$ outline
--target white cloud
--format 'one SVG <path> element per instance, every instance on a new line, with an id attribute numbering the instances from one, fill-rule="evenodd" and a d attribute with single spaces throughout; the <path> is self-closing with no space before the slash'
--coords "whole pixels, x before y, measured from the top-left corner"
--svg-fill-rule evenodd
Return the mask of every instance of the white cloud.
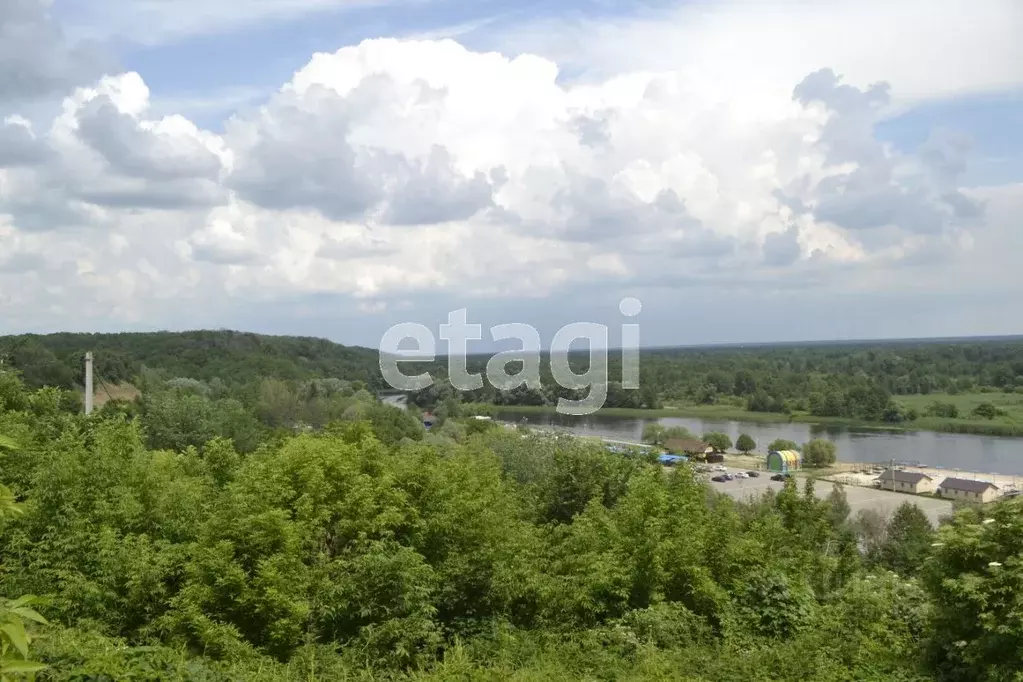
<path id="1" fill-rule="evenodd" d="M 622 72 L 682 70 L 688 82 L 709 101 L 737 101 L 737 92 L 751 107 L 778 106 L 777 88 L 790 86 L 812 71 L 829 66 L 860 88 L 882 80 L 891 84 L 899 107 L 923 100 L 1010 89 L 1023 85 L 1023 5 L 1015 0 L 857 0 L 723 0 L 719 2 L 681 3 L 664 11 L 632 18 L 531 21 L 506 32 L 497 43 L 509 53 L 524 51 L 545 55 L 598 80 Z"/>
<path id="2" fill-rule="evenodd" d="M 11 100 L 21 101 L 63 90 L 78 82 L 80 78 L 92 76 L 102 63 L 101 57 L 94 45 L 86 44 L 71 45 L 66 40 L 62 30 L 49 11 L 50 0 L 3 0 L 0 4 L 0 110 Z"/>
<path id="3" fill-rule="evenodd" d="M 936 134 L 919 155 L 900 155 L 874 140 L 870 129 L 899 89 L 852 87 L 830 71 L 810 68 L 785 82 L 710 79 L 703 60 L 625 73 L 580 85 L 559 85 L 557 64 L 539 56 L 473 52 L 452 41 L 376 40 L 315 57 L 261 107 L 234 116 L 217 135 L 180 116 L 154 113 L 142 75 L 113 75 L 71 93 L 57 119 L 44 125 L 13 119 L 0 128 L 0 301 L 7 327 L 60 325 L 67 312 L 130 323 L 174 319 L 187 326 L 193 310 L 322 294 L 349 296 L 367 313 L 389 313 L 418 296 L 541 297 L 579 286 L 755 288 L 760 291 L 821 287 L 857 291 L 936 280 L 925 264 L 941 262 L 964 268 L 984 257 L 1007 287 L 1020 285 L 1017 269 L 996 267 L 1013 253 L 992 247 L 1011 227 L 1018 188 L 967 193 L 957 187 L 969 149 L 956 137 Z"/>

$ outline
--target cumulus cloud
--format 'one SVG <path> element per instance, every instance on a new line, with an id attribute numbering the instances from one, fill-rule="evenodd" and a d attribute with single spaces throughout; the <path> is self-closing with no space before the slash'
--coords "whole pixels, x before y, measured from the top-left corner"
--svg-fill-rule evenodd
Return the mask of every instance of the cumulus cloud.
<path id="1" fill-rule="evenodd" d="M 845 75 L 851 84 L 863 88 L 880 81 L 891 83 L 897 106 L 972 94 L 1014 90 L 1023 85 L 1023 42 L 1017 38 L 1023 21 L 1023 6 L 1016 0 L 901 0 L 895 3 L 888 0 L 722 0 L 711 3 L 660 3 L 657 10 L 607 18 L 586 16 L 569 21 L 542 17 L 508 28 L 497 43 L 507 53 L 527 52 L 545 56 L 598 83 L 624 73 L 680 69 L 707 99 L 746 100 L 752 105 L 771 106 L 764 100 L 779 88 L 789 88 L 811 72 L 825 66 Z"/>
<path id="2" fill-rule="evenodd" d="M 816 222 L 830 224 L 850 231 L 857 242 L 870 248 L 913 243 L 912 234 L 948 235 L 957 233 L 982 216 L 983 206 L 965 196 L 954 187 L 965 168 L 965 141 L 951 136 L 932 137 L 916 156 L 901 155 L 887 148 L 873 136 L 873 126 L 890 101 L 889 86 L 881 82 L 862 90 L 843 83 L 832 69 L 822 69 L 807 76 L 793 91 L 793 98 L 805 107 L 821 107 L 825 120 L 814 143 L 823 153 L 822 174 L 808 173 L 796 178 L 782 195 L 782 201 L 795 213 L 810 213 Z"/>
<path id="3" fill-rule="evenodd" d="M 711 90 L 687 68 L 627 73 L 585 84 L 561 84 L 557 63 L 537 56 L 474 52 L 455 42 L 380 39 L 315 56 L 259 108 L 232 116 L 221 134 L 202 129 L 181 116 L 152 114 L 149 90 L 138 73 L 116 74 L 70 92 L 59 116 L 45 127 L 11 119 L 0 130 L 0 286 L 13 319 L 50 319 L 71 304 L 111 319 L 143 320 L 172 311 L 325 294 L 349 297 L 365 311 L 388 312 L 392 303 L 421 296 L 541 297 L 572 288 L 606 286 L 790 291 L 837 281 L 847 288 L 910 264 L 953 253 L 997 230 L 984 209 L 989 198 L 957 186 L 970 154 L 968 141 L 938 130 L 916 154 L 899 153 L 874 139 L 873 126 L 891 103 L 895 89 L 884 83 L 855 87 L 831 69 L 814 70 L 765 94 L 762 107 L 751 107 L 749 92 Z M 50 287 L 14 297 L 11 277 L 51 271 Z"/>
<path id="4" fill-rule="evenodd" d="M 792 226 L 783 232 L 771 234 L 765 237 L 763 248 L 764 262 L 769 265 L 778 266 L 786 266 L 795 262 L 801 254 L 801 247 L 799 243 L 799 234 L 797 226 Z"/>
<path id="5" fill-rule="evenodd" d="M 490 177 L 477 169 L 470 177 L 465 177 L 453 168 L 451 155 L 446 148 L 435 145 L 425 159 L 415 164 L 404 163 L 396 174 L 400 176 L 383 220 L 396 225 L 409 225 L 438 223 L 469 219 L 481 210 L 492 204 L 492 176 L 498 183 L 505 177 L 501 169 L 496 169 Z"/>
<path id="6" fill-rule="evenodd" d="M 187 134 L 174 134 L 170 129 L 177 127 L 179 132 L 190 131 L 191 126 L 186 122 L 175 127 L 173 119 L 168 119 L 165 126 L 148 125 L 131 114 L 120 110 L 106 94 L 86 101 L 76 114 L 78 137 L 104 158 L 112 170 L 123 175 L 136 175 L 155 180 L 170 180 L 178 178 L 217 178 L 221 168 L 220 159 L 198 139 Z"/>
<path id="7" fill-rule="evenodd" d="M 76 85 L 84 78 L 93 77 L 105 62 L 96 48 L 90 44 L 71 45 L 67 42 L 60 27 L 49 14 L 49 0 L 4 0 L 0 5 L 0 103 L 45 95 Z"/>
<path id="8" fill-rule="evenodd" d="M 45 148 L 33 132 L 31 123 L 22 118 L 13 116 L 0 123 L 0 168 L 9 167 L 34 165 L 43 161 L 46 153 Z"/>
<path id="9" fill-rule="evenodd" d="M 361 158 L 349 141 L 349 103 L 335 92 L 317 85 L 303 93 L 284 91 L 269 104 L 263 107 L 257 120 L 233 120 L 229 132 L 235 159 L 228 183 L 241 196 L 257 206 L 272 209 L 316 208 L 329 217 L 340 220 L 358 216 L 376 204 L 382 196 L 379 177 L 374 177 L 373 158 Z"/>
<path id="10" fill-rule="evenodd" d="M 150 209 L 183 210 L 216 206 L 225 201 L 226 193 L 219 176 L 222 169 L 222 141 L 216 136 L 199 130 L 194 124 L 178 116 L 148 119 L 149 89 L 137 73 L 105 77 L 91 87 L 78 88 L 64 100 L 62 114 L 55 119 L 45 135 L 34 136 L 21 124 L 8 122 L 8 128 L 22 128 L 17 134 L 21 143 L 7 147 L 0 135 L 0 166 L 4 166 L 5 149 L 14 149 L 12 157 L 23 165 L 46 156 L 48 163 L 9 171 L 6 209 L 20 226 L 53 229 L 111 219 L 116 225 L 117 215 L 106 211 Z"/>

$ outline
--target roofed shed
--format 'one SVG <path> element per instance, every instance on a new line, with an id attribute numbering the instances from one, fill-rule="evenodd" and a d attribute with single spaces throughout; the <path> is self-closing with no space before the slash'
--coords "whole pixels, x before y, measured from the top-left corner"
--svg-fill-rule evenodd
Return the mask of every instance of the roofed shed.
<path id="1" fill-rule="evenodd" d="M 708 444 L 702 441 L 693 439 L 670 439 L 665 443 L 664 448 L 671 454 L 678 455 L 703 456 L 709 453 L 713 452 L 713 448 Z"/>
<path id="2" fill-rule="evenodd" d="M 883 489 L 916 494 L 933 492 L 935 488 L 935 483 L 933 478 L 925 474 L 894 469 L 888 469 L 876 479 Z"/>
<path id="3" fill-rule="evenodd" d="M 944 478 L 936 491 L 943 497 L 967 501 L 985 503 L 993 500 L 999 495 L 999 487 L 992 482 L 953 478 Z"/>

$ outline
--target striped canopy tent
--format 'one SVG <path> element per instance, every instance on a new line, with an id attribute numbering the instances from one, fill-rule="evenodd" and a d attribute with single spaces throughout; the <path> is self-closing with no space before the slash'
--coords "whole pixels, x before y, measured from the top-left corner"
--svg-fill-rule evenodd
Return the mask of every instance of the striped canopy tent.
<path id="1" fill-rule="evenodd" d="M 799 452 L 792 450 L 784 450 L 782 451 L 770 451 L 767 456 L 767 468 L 769 471 L 782 472 L 797 470 L 801 467 L 801 456 Z"/>

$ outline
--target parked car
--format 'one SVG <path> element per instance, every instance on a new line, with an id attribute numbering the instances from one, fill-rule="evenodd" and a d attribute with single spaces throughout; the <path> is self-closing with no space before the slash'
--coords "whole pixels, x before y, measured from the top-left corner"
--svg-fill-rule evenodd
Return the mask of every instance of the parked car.
<path id="1" fill-rule="evenodd" d="M 761 475 L 758 472 L 754 471 L 746 471 L 746 476 L 750 478 L 757 478 Z"/>
<path id="2" fill-rule="evenodd" d="M 743 472 L 738 472 L 734 474 L 734 478 L 737 479 L 743 479 L 747 478 L 747 474 Z"/>
<path id="3" fill-rule="evenodd" d="M 725 472 L 726 471 L 726 467 L 722 465 L 717 465 L 713 467 L 713 470 L 721 472 Z"/>
<path id="4" fill-rule="evenodd" d="M 727 479 L 723 476 L 719 475 L 711 478 L 712 481 L 717 482 L 725 482 Z"/>
<path id="5" fill-rule="evenodd" d="M 727 481 L 730 481 L 734 479 L 734 475 L 726 473 L 721 476 Z"/>
<path id="6" fill-rule="evenodd" d="M 779 474 L 772 475 L 770 480 L 775 481 L 784 481 L 789 477 L 784 474 Z"/>

